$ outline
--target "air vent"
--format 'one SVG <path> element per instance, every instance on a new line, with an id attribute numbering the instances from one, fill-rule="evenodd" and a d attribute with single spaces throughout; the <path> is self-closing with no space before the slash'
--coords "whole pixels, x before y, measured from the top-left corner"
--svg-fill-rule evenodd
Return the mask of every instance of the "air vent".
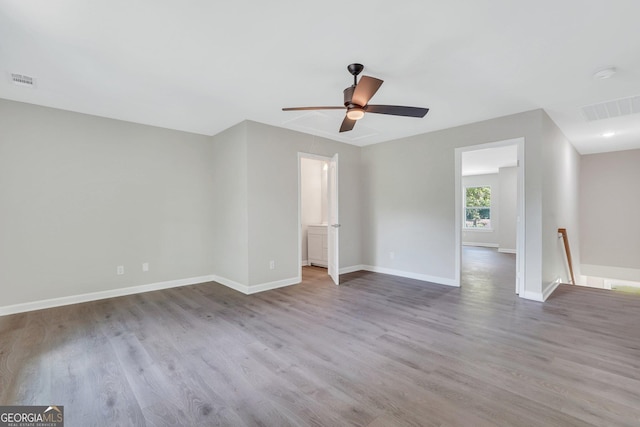
<path id="1" fill-rule="evenodd" d="M 582 110 L 587 121 L 593 121 L 616 117 L 640 113 L 640 95 L 638 96 L 624 98 L 586 106 L 582 108 Z"/>
<path id="2" fill-rule="evenodd" d="M 32 77 L 26 75 L 14 73 L 11 73 L 11 78 L 13 83 L 17 85 L 30 87 L 34 87 L 35 85 L 35 79 Z"/>

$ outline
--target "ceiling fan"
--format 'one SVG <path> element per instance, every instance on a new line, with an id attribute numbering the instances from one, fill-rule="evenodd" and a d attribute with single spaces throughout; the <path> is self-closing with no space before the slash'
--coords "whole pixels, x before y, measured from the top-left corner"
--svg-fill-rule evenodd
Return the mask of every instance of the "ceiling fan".
<path id="1" fill-rule="evenodd" d="M 357 77 L 365 67 L 362 64 L 355 63 L 348 65 L 347 69 L 353 75 L 354 81 L 353 85 L 344 90 L 344 106 L 293 107 L 281 109 L 285 111 L 320 110 L 327 110 L 342 109 L 346 107 L 346 115 L 340 128 L 340 132 L 344 132 L 352 130 L 355 125 L 356 121 L 364 117 L 365 112 L 390 115 L 421 118 L 425 116 L 429 110 L 428 108 L 390 105 L 372 105 L 368 104 L 369 100 L 373 97 L 383 83 L 383 80 L 363 75 L 358 83 Z"/>

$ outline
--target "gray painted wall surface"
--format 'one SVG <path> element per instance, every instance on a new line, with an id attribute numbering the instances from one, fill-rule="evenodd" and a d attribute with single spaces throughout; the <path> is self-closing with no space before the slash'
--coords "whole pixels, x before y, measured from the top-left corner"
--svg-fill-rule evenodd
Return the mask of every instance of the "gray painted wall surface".
<path id="1" fill-rule="evenodd" d="M 2 289 L 2 306 L 211 274 L 213 256 L 209 239 L 215 205 L 211 196 L 210 138 L 202 136 L 4 100 L 0 100 L 0 285 Z M 117 265 L 125 265 L 125 275 L 116 275 Z M 150 263 L 150 272 L 142 272 L 142 262 Z"/>
<path id="2" fill-rule="evenodd" d="M 0 280 L 5 305 L 214 274 L 247 286 L 289 280 L 298 276 L 298 152 L 330 156 L 339 152 L 340 206 L 340 267 L 369 265 L 449 279 L 455 277 L 454 200 L 454 148 L 524 136 L 526 176 L 526 291 L 534 298 L 543 291 L 543 242 L 553 250 L 544 258 L 544 278 L 553 277 L 561 268 L 557 261 L 557 237 L 548 231 L 561 224 L 569 229 L 577 224 L 575 200 L 560 199 L 554 189 L 575 190 L 579 157 L 542 110 L 537 110 L 361 148 L 310 135 L 247 121 L 212 137 L 190 134 L 8 101 L 0 100 L 0 199 L 3 205 L 0 226 Z M 124 276 L 115 276 L 116 265 L 125 265 Z M 150 262 L 151 271 L 142 273 L 142 262 Z M 275 261 L 276 269 L 269 270 L 269 260 Z"/>
<path id="3" fill-rule="evenodd" d="M 500 250 L 515 251 L 517 242 L 517 167 L 506 167 L 499 169 L 500 203 L 499 207 L 500 221 L 500 229 L 498 241 Z"/>
<path id="4" fill-rule="evenodd" d="M 542 199 L 543 213 L 543 225 L 542 229 L 543 245 L 542 279 L 544 284 L 548 284 L 559 278 L 565 283 L 570 283 L 570 276 L 562 239 L 558 238 L 557 229 L 566 227 L 572 253 L 574 274 L 577 281 L 580 275 L 579 200 L 580 155 L 564 136 L 556 125 L 545 113 L 543 117 L 544 142 L 542 163 L 540 167 L 543 172 L 543 195 Z"/>
<path id="5" fill-rule="evenodd" d="M 543 162 L 543 146 L 553 142 L 543 134 L 543 121 L 549 119 L 544 111 L 536 110 L 364 147 L 362 151 L 363 161 L 364 207 L 363 264 L 373 265 L 453 280 L 455 276 L 455 208 L 454 191 L 455 177 L 454 148 L 524 137 L 525 141 L 526 282 L 525 297 L 540 298 L 543 292 L 542 265 L 542 199 L 543 183 L 542 176 L 548 168 Z M 388 251 L 395 251 L 395 259 L 390 260 Z"/>
<path id="6" fill-rule="evenodd" d="M 247 140 L 247 128 L 246 121 L 212 137 L 210 160 L 212 178 L 209 184 L 209 193 L 205 196 L 214 201 L 216 208 L 210 217 L 212 232 L 208 239 L 212 249 L 211 269 L 210 274 L 214 274 L 241 284 L 247 284 L 249 271 L 248 262 L 249 245 L 248 230 Z"/>
<path id="7" fill-rule="evenodd" d="M 339 187 L 340 241 L 340 268 L 361 264 L 361 187 L 360 183 L 361 169 L 360 148 L 323 138 L 249 121 L 247 122 L 248 164 L 249 259 L 249 286 L 293 278 L 299 274 L 298 267 L 298 152 L 321 155 L 329 157 L 339 153 Z M 275 260 L 276 270 L 270 270 L 268 263 Z"/>
<path id="8" fill-rule="evenodd" d="M 582 157 L 582 165 L 580 179 L 580 210 L 581 260 L 583 268 L 582 274 L 601 277 L 634 281 L 640 281 L 640 199 L 637 188 L 640 178 L 640 149 L 616 152 L 586 155 Z"/>

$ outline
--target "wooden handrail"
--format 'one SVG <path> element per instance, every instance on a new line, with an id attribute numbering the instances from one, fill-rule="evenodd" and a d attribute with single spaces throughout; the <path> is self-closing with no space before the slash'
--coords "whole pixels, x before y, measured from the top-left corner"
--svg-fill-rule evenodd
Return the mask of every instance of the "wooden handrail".
<path id="1" fill-rule="evenodd" d="M 567 259 L 570 273 L 571 277 L 571 284 L 575 285 L 575 280 L 572 265 L 572 260 L 569 243 L 566 229 L 564 228 L 558 228 L 558 233 L 562 235 L 563 240 Z"/>

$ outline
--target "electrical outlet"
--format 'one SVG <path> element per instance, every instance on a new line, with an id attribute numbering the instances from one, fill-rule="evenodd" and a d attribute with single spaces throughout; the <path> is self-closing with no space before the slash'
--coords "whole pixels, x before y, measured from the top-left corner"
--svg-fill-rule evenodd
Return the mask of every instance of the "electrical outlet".
<path id="1" fill-rule="evenodd" d="M 117 275 L 124 275 L 124 266 L 120 265 L 121 266 L 117 266 Z"/>
<path id="2" fill-rule="evenodd" d="M 144 272 L 148 272 L 149 270 L 149 264 L 150 263 L 146 262 L 142 264 L 142 271 Z"/>
<path id="3" fill-rule="evenodd" d="M 269 266 L 270 270 L 274 270 L 275 268 L 275 262 L 276 261 L 272 260 L 269 262 Z"/>

